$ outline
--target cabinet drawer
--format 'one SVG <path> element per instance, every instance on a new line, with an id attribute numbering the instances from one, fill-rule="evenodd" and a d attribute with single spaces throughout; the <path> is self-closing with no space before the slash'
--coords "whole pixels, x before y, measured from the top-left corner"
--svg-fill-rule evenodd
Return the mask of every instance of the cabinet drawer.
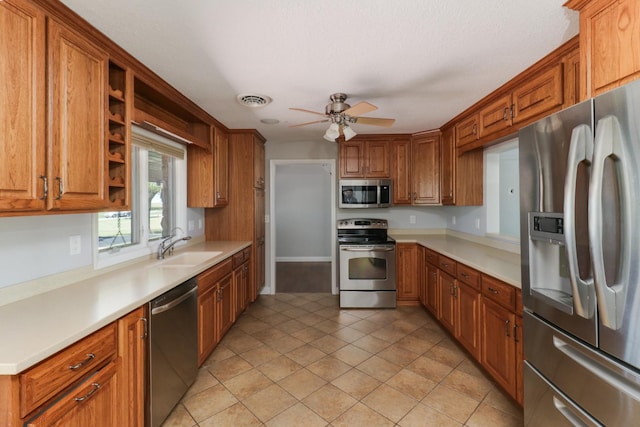
<path id="1" fill-rule="evenodd" d="M 232 268 L 233 264 L 232 259 L 228 259 L 217 265 L 212 267 L 205 271 L 199 274 L 197 278 L 198 282 L 198 294 L 200 295 L 216 284 L 219 280 L 228 274 L 232 272 Z"/>
<path id="2" fill-rule="evenodd" d="M 426 262 L 438 267 L 438 253 L 430 249 L 426 249 L 426 254 L 425 259 L 426 257 Z"/>
<path id="3" fill-rule="evenodd" d="M 482 295 L 492 300 L 513 312 L 515 309 L 515 300 L 516 288 L 489 276 L 482 275 Z"/>
<path id="4" fill-rule="evenodd" d="M 476 290 L 480 290 L 480 274 L 478 271 L 463 264 L 458 263 L 457 268 L 457 279 L 471 286 Z"/>
<path id="5" fill-rule="evenodd" d="M 453 260 L 449 258 L 442 255 L 438 255 L 438 266 L 441 270 L 445 271 L 451 275 L 455 277 L 456 277 L 456 262 Z"/>
<path id="6" fill-rule="evenodd" d="M 237 268 L 239 266 L 250 259 L 251 252 L 251 248 L 249 247 L 233 255 L 233 269 Z"/>
<path id="7" fill-rule="evenodd" d="M 113 323 L 65 349 L 20 375 L 21 416 L 24 417 L 38 407 L 90 372 L 95 370 L 116 355 L 117 343 L 116 323 Z"/>

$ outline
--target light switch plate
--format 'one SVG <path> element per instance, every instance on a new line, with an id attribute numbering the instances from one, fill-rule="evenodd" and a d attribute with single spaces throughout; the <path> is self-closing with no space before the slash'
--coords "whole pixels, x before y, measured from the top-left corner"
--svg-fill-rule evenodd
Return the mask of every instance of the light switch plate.
<path id="1" fill-rule="evenodd" d="M 69 236 L 69 254 L 72 255 L 77 255 L 81 253 L 81 236 L 79 235 L 71 235 L 73 236 Z"/>

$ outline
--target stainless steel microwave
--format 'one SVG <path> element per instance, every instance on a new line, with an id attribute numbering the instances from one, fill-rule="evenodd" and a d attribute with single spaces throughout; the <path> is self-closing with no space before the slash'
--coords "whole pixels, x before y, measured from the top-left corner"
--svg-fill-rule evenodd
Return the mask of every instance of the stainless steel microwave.
<path id="1" fill-rule="evenodd" d="M 392 180 L 388 179 L 355 179 L 351 180 L 339 180 L 339 208 L 377 208 L 390 207 L 392 204 Z"/>

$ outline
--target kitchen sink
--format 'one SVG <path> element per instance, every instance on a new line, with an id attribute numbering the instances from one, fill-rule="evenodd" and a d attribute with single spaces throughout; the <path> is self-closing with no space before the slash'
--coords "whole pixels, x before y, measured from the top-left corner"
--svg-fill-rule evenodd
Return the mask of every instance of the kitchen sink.
<path id="1" fill-rule="evenodd" d="M 221 251 L 210 251 L 206 252 L 185 252 L 170 256 L 167 256 L 164 260 L 160 261 L 159 266 L 163 267 L 192 267 L 201 264 L 222 253 Z"/>

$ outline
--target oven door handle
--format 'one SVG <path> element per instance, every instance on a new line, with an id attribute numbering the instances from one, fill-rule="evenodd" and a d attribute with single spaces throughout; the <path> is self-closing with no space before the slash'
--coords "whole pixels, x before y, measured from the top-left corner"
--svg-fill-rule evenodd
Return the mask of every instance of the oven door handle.
<path id="1" fill-rule="evenodd" d="M 382 251 L 393 251 L 396 249 L 393 247 L 365 247 L 361 248 L 353 247 L 346 247 L 348 248 L 341 247 L 340 250 L 342 251 L 357 252 L 361 252 Z"/>

